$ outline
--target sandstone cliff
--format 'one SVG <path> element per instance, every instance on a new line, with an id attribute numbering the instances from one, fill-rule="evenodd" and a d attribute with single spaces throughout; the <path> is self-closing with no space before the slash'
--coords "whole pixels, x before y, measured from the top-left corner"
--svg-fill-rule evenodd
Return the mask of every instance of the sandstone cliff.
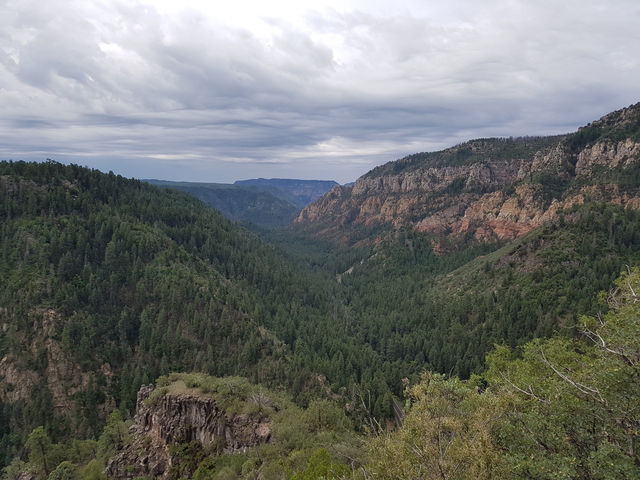
<path id="1" fill-rule="evenodd" d="M 640 192 L 633 180 L 640 165 L 640 103 L 606 116 L 571 135 L 555 137 L 474 140 L 440 152 L 417 154 L 376 168 L 358 179 L 352 187 L 336 187 L 319 200 L 305 208 L 296 219 L 296 223 L 313 232 L 342 242 L 371 241 L 371 231 L 411 228 L 439 235 L 456 236 L 471 236 L 477 239 L 513 239 L 556 217 L 559 211 L 584 201 L 613 202 L 633 208 L 640 207 Z"/>
<path id="2" fill-rule="evenodd" d="M 165 478 L 173 461 L 170 449 L 171 444 L 197 442 L 206 450 L 221 453 L 235 453 L 271 441 L 271 419 L 258 412 L 252 415 L 246 413 L 232 414 L 224 410 L 213 397 L 191 389 L 178 393 L 167 390 L 155 390 L 153 385 L 142 386 L 138 393 L 135 420 L 130 430 L 133 442 L 115 457 L 109 461 L 106 472 L 110 478 L 125 479 L 141 477 Z"/>

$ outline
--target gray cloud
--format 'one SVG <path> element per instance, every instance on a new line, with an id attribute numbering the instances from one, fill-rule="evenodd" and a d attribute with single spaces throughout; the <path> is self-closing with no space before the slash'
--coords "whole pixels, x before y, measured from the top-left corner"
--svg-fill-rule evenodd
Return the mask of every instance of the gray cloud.
<path id="1" fill-rule="evenodd" d="M 147 4 L 127 2 L 4 2 L 0 8 L 0 158 L 55 159 L 80 163 L 133 176 L 191 180 L 227 181 L 257 176 L 327 178 L 348 182 L 380 163 L 417 151 L 438 149 L 475 137 L 560 133 L 569 131 L 614 109 L 639 101 L 640 4 L 634 0 L 612 2 L 596 1 L 495 1 L 482 3 L 458 0 L 436 10 L 427 2 L 407 2 L 402 9 L 364 7 L 341 10 L 316 10 L 303 17 L 264 18 L 260 31 L 191 9 L 170 16 Z"/>

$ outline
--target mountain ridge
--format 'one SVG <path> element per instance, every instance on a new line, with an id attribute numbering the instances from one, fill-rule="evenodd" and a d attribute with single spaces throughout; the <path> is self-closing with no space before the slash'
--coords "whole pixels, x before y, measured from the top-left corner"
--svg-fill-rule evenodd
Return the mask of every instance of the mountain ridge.
<path id="1" fill-rule="evenodd" d="M 261 187 L 275 195 L 280 196 L 300 208 L 303 208 L 310 203 L 316 200 L 335 186 L 339 184 L 332 180 L 308 180 L 281 178 L 273 178 L 269 179 L 261 178 L 256 179 L 236 180 L 233 185 L 257 187 Z"/>
<path id="2" fill-rule="evenodd" d="M 376 167 L 358 179 L 352 187 L 335 187 L 327 194 L 302 210 L 294 223 L 320 236 L 345 243 L 372 242 L 370 231 L 391 231 L 400 228 L 410 228 L 447 237 L 470 237 L 479 240 L 511 240 L 556 217 L 563 209 L 589 201 L 613 202 L 632 208 L 640 208 L 640 193 L 632 178 L 637 178 L 640 159 L 640 103 L 606 115 L 571 134 L 548 137 L 501 138 L 472 140 L 439 152 L 419 153 Z"/>

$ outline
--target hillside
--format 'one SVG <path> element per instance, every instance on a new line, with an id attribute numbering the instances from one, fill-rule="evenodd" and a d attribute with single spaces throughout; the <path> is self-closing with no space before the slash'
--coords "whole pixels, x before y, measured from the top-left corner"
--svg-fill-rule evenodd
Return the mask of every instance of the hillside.
<path id="1" fill-rule="evenodd" d="M 609 313 L 595 317 L 582 317 L 573 337 L 555 335 L 549 339 L 531 341 L 517 350 L 498 345 L 487 357 L 488 370 L 466 382 L 427 372 L 408 392 L 411 406 L 402 429 L 373 440 L 368 477 L 384 479 L 411 478 L 438 479 L 539 479 L 562 478 L 575 480 L 600 479 L 634 479 L 640 476 L 640 453 L 636 447 L 640 417 L 640 384 L 637 379 L 640 356 L 640 303 L 636 293 L 640 285 L 640 272 L 637 268 L 624 273 L 607 296 Z"/>
<path id="2" fill-rule="evenodd" d="M 218 210 L 228 218 L 239 223 L 256 225 L 269 228 L 280 227 L 287 225 L 296 217 L 302 207 L 293 203 L 279 191 L 274 192 L 264 188 L 251 186 L 209 183 L 183 182 L 175 182 L 160 180 L 144 180 L 147 182 L 160 187 L 170 188 L 183 191 L 197 198 L 207 205 Z"/>
<path id="3" fill-rule="evenodd" d="M 243 374 L 267 384 L 294 385 L 298 396 L 313 387 L 309 356 L 291 357 L 291 347 L 297 336 L 295 323 L 324 325 L 331 320 L 329 291 L 322 276 L 298 272 L 268 245 L 185 193 L 161 189 L 138 181 L 83 168 L 55 163 L 1 162 L 0 171 L 1 256 L 0 261 L 0 379 L 0 463 L 5 463 L 17 452 L 31 428 L 43 424 L 54 439 L 74 435 L 89 436 L 98 434 L 108 414 L 115 406 L 132 413 L 138 386 L 172 370 L 202 371 L 218 375 Z"/>
<path id="4" fill-rule="evenodd" d="M 557 217 L 560 210 L 589 201 L 609 202 L 640 209 L 640 103 L 610 114 L 570 135 L 555 137 L 535 137 L 473 140 L 440 152 L 416 154 L 376 168 L 359 178 L 352 187 L 336 187 L 326 195 L 303 210 L 296 220 L 297 224 L 323 237 L 350 244 L 359 241 L 369 242 L 382 233 L 401 228 L 409 228 L 450 239 L 511 240 Z M 434 239 L 434 246 L 438 248 L 439 241 Z"/>
<path id="5" fill-rule="evenodd" d="M 384 356 L 349 335 L 340 303 L 342 295 L 331 268 L 307 262 L 306 255 L 290 257 L 183 192 L 161 189 L 140 181 L 49 161 L 44 163 L 0 162 L 0 214 L 1 218 L 0 303 L 0 466 L 23 454 L 28 432 L 41 425 L 54 442 L 98 436 L 110 411 L 118 407 L 125 417 L 133 414 L 138 387 L 172 371 L 200 371 L 214 375 L 242 375 L 265 385 L 288 389 L 296 403 L 305 404 L 317 397 L 340 395 L 344 398 L 356 397 L 362 389 L 370 395 L 368 406 L 355 409 L 351 415 L 389 417 L 392 412 L 390 382 L 405 375 L 404 364 L 388 369 Z M 332 252 L 321 253 L 328 264 L 343 265 L 346 260 L 331 260 Z"/>
<path id="6" fill-rule="evenodd" d="M 520 239 L 498 249 L 496 244 L 477 244 L 451 254 L 437 255 L 433 252 L 429 236 L 415 231 L 398 232 L 394 237 L 378 244 L 367 259 L 354 265 L 340 276 L 346 318 L 358 319 L 350 323 L 350 335 L 369 345 L 389 362 L 401 362 L 406 371 L 418 371 L 425 366 L 439 372 L 453 373 L 465 378 L 482 368 L 485 354 L 498 342 L 516 346 L 534 337 L 546 337 L 558 330 L 570 333 L 579 314 L 597 314 L 603 307 L 597 301 L 597 293 L 608 290 L 625 265 L 638 265 L 640 261 L 640 212 L 613 205 L 583 205 L 564 215 L 561 221 L 535 228 Z M 401 388 L 399 378 L 389 375 L 388 380 L 394 391 Z"/>
<path id="7" fill-rule="evenodd" d="M 640 287 L 640 271 L 636 268 L 620 276 L 606 301 L 611 309 L 608 314 L 581 318 L 576 337 L 559 336 L 531 341 L 516 351 L 500 345 L 487 355 L 487 369 L 467 381 L 426 371 L 414 384 L 405 378 L 407 402 L 404 409 L 395 401 L 399 427 L 385 429 L 371 417 L 369 434 L 357 433 L 351 418 L 357 401 L 344 404 L 331 400 L 312 400 L 305 409 L 297 406 L 284 393 L 270 390 L 238 377 L 214 378 L 206 375 L 173 373 L 139 389 L 134 420 L 124 420 L 119 410 L 113 412 L 98 439 L 78 439 L 54 443 L 41 426 L 34 429 L 28 437 L 24 459 L 16 457 L 5 470 L 3 478 L 24 480 L 165 478 L 171 480 L 235 479 L 350 480 L 414 478 L 466 480 L 564 478 L 579 480 L 637 478 L 640 471 L 640 456 L 635 445 L 638 436 L 640 385 L 636 380 L 640 354 L 640 312 L 637 292 Z"/>

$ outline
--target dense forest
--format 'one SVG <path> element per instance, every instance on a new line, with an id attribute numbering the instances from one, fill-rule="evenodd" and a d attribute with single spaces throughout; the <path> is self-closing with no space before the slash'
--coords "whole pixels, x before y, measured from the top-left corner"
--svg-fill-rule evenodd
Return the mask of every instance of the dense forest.
<path id="1" fill-rule="evenodd" d="M 379 478 L 463 479 L 476 478 L 546 479 L 550 478 L 591 479 L 637 478 L 640 473 L 640 453 L 637 448 L 640 417 L 638 410 L 640 346 L 640 268 L 622 274 L 611 293 L 598 300 L 611 309 L 606 315 L 581 316 L 573 339 L 563 335 L 530 341 L 517 350 L 502 345 L 488 354 L 486 369 L 466 381 L 427 371 L 414 386 L 407 384 L 406 415 L 398 429 L 385 430 L 375 422 L 366 436 L 358 432 L 355 423 L 336 400 L 315 399 L 302 409 L 285 393 L 266 389 L 237 377 L 214 378 L 201 374 L 173 374 L 159 378 L 146 408 L 153 408 L 164 396 L 187 395 L 191 398 L 211 398 L 232 411 L 262 419 L 271 417 L 272 441 L 242 452 L 224 453 L 212 446 L 205 448 L 198 442 L 175 441 L 168 450 L 173 460 L 164 478 L 175 480 L 185 478 L 204 480 L 239 478 L 248 479 L 356 479 Z M 42 427 L 35 428 L 28 436 L 24 461 L 17 456 L 5 470 L 5 478 L 17 478 L 18 472 L 29 471 L 37 478 L 62 479 L 105 479 L 104 466 L 132 443 L 131 423 L 116 409 L 97 439 L 54 442 Z"/>
<path id="2" fill-rule="evenodd" d="M 402 228 L 365 248 L 342 248 L 313 238 L 298 230 L 249 233 L 191 196 L 115 175 L 49 161 L 44 163 L 0 162 L 0 277 L 0 465 L 10 479 L 28 467 L 40 478 L 100 478 L 107 459 L 119 449 L 136 408 L 136 394 L 142 384 L 171 382 L 170 372 L 196 372 L 217 377 L 242 376 L 246 385 L 261 384 L 274 399 L 273 413 L 290 411 L 270 451 L 217 461 L 204 452 L 183 455 L 199 460 L 172 478 L 341 478 L 374 474 L 377 478 L 394 478 L 386 459 L 396 456 L 406 478 L 425 478 L 435 468 L 450 472 L 441 478 L 491 478 L 487 472 L 508 469 L 521 478 L 549 478 L 542 469 L 565 468 L 565 478 L 613 478 L 607 462 L 629 475 L 638 471 L 637 420 L 634 401 L 637 385 L 637 325 L 619 319 L 636 319 L 637 272 L 618 280 L 619 290 L 604 304 L 598 292 L 609 291 L 622 272 L 640 260 L 640 212 L 609 204 L 576 205 L 551 222 L 510 243 L 465 239 L 447 254 L 435 254 L 432 234 Z M 433 445 L 420 445 L 414 437 L 434 438 L 424 417 L 433 413 L 436 401 L 451 449 L 434 465 Z M 314 430 L 307 425 L 317 412 L 334 412 Z M 569 423 L 571 408 L 585 410 L 579 424 Z M 476 463 L 463 460 L 470 443 L 478 451 Z M 550 410 L 561 417 L 546 430 L 539 419 L 551 421 Z M 399 405 L 409 406 L 404 426 L 389 434 L 404 418 Z M 212 380 L 188 381 L 198 388 Z M 345 444 L 339 452 L 328 446 Z"/>
<path id="3" fill-rule="evenodd" d="M 310 374 L 302 365 L 294 369 L 282 343 L 269 328 L 295 328 L 294 322 L 315 322 L 328 295 L 313 276 L 302 276 L 276 256 L 273 249 L 186 194 L 161 190 L 146 184 L 81 168 L 48 162 L 43 164 L 1 163 L 0 170 L 2 185 L 2 254 L 0 265 L 3 281 L 1 295 L 3 331 L 0 354 L 5 359 L 3 372 L 15 376 L 24 391 L 6 379 L 3 383 L 3 428 L 3 464 L 23 442 L 25 432 L 38 423 L 56 438 L 69 433 L 70 427 L 84 435 L 95 435 L 104 425 L 97 404 L 107 409 L 114 404 L 132 412 L 138 386 L 172 370 L 198 370 L 220 375 L 241 373 L 263 383 L 295 384 L 302 392 Z M 52 392 L 51 362 L 63 363 L 61 374 L 76 382 L 73 392 Z M 63 415 L 56 415 L 52 404 L 61 401 L 73 407 Z M 6 402 L 6 398 L 20 398 L 21 402 Z"/>

